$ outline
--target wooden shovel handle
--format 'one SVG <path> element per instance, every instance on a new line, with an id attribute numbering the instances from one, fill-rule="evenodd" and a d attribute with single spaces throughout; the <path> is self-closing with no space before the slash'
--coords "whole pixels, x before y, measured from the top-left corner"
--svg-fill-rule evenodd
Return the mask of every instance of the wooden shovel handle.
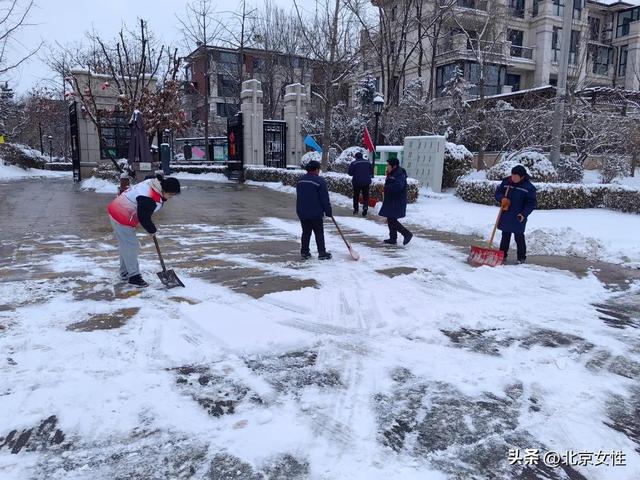
<path id="1" fill-rule="evenodd" d="M 500 207 L 495 224 L 488 243 L 488 248 L 492 250 L 492 247 L 496 231 L 499 224 L 502 213 L 502 207 Z"/>
<path id="2" fill-rule="evenodd" d="M 334 217 L 332 216 L 331 218 L 341 237 L 348 248 L 351 248 L 350 244 L 348 242 L 344 236 Z"/>
<path id="3" fill-rule="evenodd" d="M 166 272 L 166 268 L 165 265 L 159 246 L 157 239 L 155 234 L 154 233 L 153 238 L 154 242 L 157 253 L 158 254 L 161 265 L 163 272 Z"/>

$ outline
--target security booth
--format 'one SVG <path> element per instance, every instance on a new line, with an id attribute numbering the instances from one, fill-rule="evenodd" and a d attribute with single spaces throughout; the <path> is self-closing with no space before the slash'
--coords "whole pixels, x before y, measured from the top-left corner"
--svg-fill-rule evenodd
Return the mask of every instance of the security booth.
<path id="1" fill-rule="evenodd" d="M 404 146 L 386 145 L 380 145 L 376 147 L 375 156 L 375 169 L 374 171 L 375 175 L 380 175 L 384 176 L 386 173 L 387 160 L 392 159 L 397 159 L 400 161 L 400 165 L 403 165 L 403 156 Z"/>

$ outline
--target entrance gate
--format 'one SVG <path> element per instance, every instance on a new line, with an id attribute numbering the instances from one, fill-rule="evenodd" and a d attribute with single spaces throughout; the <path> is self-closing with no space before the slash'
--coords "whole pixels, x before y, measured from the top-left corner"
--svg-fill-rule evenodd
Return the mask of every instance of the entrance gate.
<path id="1" fill-rule="evenodd" d="M 264 151 L 264 165 L 268 167 L 282 168 L 286 168 L 286 122 L 278 120 L 264 120 L 263 125 Z"/>
<path id="2" fill-rule="evenodd" d="M 227 133 L 228 155 L 227 165 L 228 177 L 231 178 L 242 179 L 243 175 L 244 159 L 243 161 L 243 135 L 242 112 L 236 115 L 227 119 Z"/>

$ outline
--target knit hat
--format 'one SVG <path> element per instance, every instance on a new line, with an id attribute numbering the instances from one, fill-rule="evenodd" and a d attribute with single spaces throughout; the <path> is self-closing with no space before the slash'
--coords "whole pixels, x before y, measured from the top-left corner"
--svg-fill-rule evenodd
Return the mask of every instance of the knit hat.
<path id="1" fill-rule="evenodd" d="M 178 179 L 172 177 L 168 177 L 161 180 L 160 181 L 162 188 L 163 192 L 169 193 L 180 194 L 181 190 L 181 187 Z"/>
<path id="2" fill-rule="evenodd" d="M 400 164 L 399 160 L 396 158 L 391 158 L 387 160 L 387 162 L 388 164 L 394 167 L 399 166 Z"/>
<path id="3" fill-rule="evenodd" d="M 524 178 L 528 176 L 527 172 L 524 166 L 520 165 L 517 165 L 512 168 L 511 173 L 519 176 Z"/>
<path id="4" fill-rule="evenodd" d="M 305 170 L 308 172 L 319 170 L 321 166 L 319 162 L 315 160 L 310 160 L 305 167 Z"/>

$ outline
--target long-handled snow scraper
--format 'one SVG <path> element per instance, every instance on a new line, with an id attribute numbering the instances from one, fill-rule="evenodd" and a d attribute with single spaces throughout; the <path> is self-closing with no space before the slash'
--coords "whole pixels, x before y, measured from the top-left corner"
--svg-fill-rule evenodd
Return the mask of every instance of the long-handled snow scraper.
<path id="1" fill-rule="evenodd" d="M 501 250 L 493 248 L 493 242 L 495 235 L 502 213 L 502 208 L 501 206 L 492 232 L 487 247 L 475 245 L 471 245 L 471 250 L 467 260 L 470 265 L 477 266 L 485 265 L 495 267 L 504 263 L 504 252 Z"/>
<path id="2" fill-rule="evenodd" d="M 185 287 L 183 283 L 177 276 L 174 270 L 167 270 L 161 253 L 157 239 L 154 234 L 153 237 L 157 253 L 158 254 L 162 269 L 162 271 L 157 273 L 158 276 L 162 283 L 168 288 L 172 288 L 180 286 Z"/>
<path id="3" fill-rule="evenodd" d="M 356 261 L 360 258 L 359 254 L 355 251 L 351 245 L 346 239 L 336 221 L 334 217 L 331 217 L 335 226 L 348 249 L 350 257 L 354 260 Z"/>

